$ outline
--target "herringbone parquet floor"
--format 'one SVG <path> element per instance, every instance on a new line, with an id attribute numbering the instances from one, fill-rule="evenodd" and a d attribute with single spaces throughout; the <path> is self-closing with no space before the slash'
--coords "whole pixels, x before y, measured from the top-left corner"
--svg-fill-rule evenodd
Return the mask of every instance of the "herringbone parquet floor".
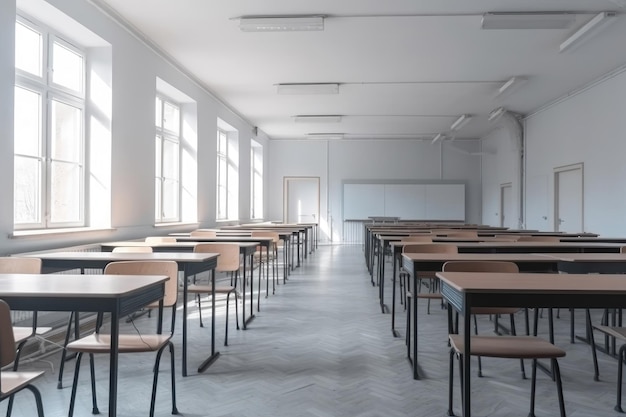
<path id="1" fill-rule="evenodd" d="M 403 338 L 393 338 L 390 329 L 390 314 L 381 314 L 378 304 L 378 290 L 370 285 L 361 247 L 357 245 L 321 246 L 294 271 L 286 285 L 280 285 L 275 294 L 261 300 L 261 309 L 246 331 L 231 329 L 228 348 L 223 346 L 223 303 L 218 318 L 218 346 L 222 356 L 205 372 L 199 375 L 194 369 L 208 354 L 209 328 L 198 328 L 196 315 L 190 317 L 189 377 L 183 378 L 180 372 L 180 324 L 176 336 L 178 409 L 182 415 L 188 417 L 355 417 L 445 416 L 447 411 L 448 352 L 446 342 L 446 312 L 437 307 L 427 316 L 421 306 L 419 359 L 425 378 L 413 381 Z M 593 382 L 590 349 L 585 343 L 569 344 L 568 332 L 569 318 L 556 319 L 556 343 L 568 350 L 568 355 L 560 361 L 568 416 L 614 416 L 616 361 L 605 355 L 600 355 L 601 382 Z M 475 416 L 525 416 L 528 412 L 530 380 L 521 380 L 518 360 L 484 360 L 484 378 L 473 378 L 472 410 Z M 118 416 L 132 417 L 148 415 L 153 354 L 121 357 Z M 40 361 L 25 363 L 22 369 L 46 369 L 46 376 L 36 384 L 41 389 L 47 417 L 66 416 L 74 362 L 68 362 L 62 390 L 56 388 L 59 355 L 55 354 Z M 559 415 L 554 384 L 544 373 L 539 373 L 536 415 L 541 416 Z M 162 364 L 156 416 L 170 416 L 169 367 L 167 360 Z M 75 416 L 91 416 L 91 405 L 87 366 L 83 366 Z M 102 414 L 107 414 L 107 358 L 97 359 L 98 395 Z M 29 392 L 23 392 L 16 399 L 13 417 L 36 415 Z M 402 308 L 399 308 L 397 327 L 404 334 Z M 137 327 L 150 323 L 151 319 L 144 317 L 136 321 Z M 457 383 L 454 409 L 460 413 Z M 486 332 L 492 327 L 484 320 L 479 326 Z"/>

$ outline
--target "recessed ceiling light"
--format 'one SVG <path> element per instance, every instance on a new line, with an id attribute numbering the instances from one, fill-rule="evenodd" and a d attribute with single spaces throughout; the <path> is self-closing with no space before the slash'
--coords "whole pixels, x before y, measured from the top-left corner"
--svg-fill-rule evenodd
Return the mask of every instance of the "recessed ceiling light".
<path id="1" fill-rule="evenodd" d="M 463 114 L 451 125 L 450 129 L 454 131 L 460 130 L 463 126 L 464 126 L 471 120 L 472 116 L 467 114 Z"/>
<path id="2" fill-rule="evenodd" d="M 306 136 L 309 139 L 323 139 L 332 140 L 343 139 L 344 135 L 344 133 L 307 133 Z"/>

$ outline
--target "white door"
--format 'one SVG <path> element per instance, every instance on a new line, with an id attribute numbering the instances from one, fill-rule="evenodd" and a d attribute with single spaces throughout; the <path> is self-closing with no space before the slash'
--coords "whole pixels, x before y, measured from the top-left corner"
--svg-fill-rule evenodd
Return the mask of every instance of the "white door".
<path id="1" fill-rule="evenodd" d="M 555 206 L 554 231 L 571 232 L 580 232 L 584 231 L 583 216 L 583 164 L 577 164 L 569 166 L 555 169 L 554 177 L 555 191 Z"/>
<path id="2" fill-rule="evenodd" d="M 319 222 L 319 217 L 320 181 L 319 177 L 284 177 L 284 221 L 287 223 L 315 223 Z"/>
<path id="3" fill-rule="evenodd" d="M 518 227 L 517 222 L 515 215 L 512 186 L 513 185 L 510 183 L 500 185 L 500 227 L 506 227 L 511 229 L 515 229 Z"/>

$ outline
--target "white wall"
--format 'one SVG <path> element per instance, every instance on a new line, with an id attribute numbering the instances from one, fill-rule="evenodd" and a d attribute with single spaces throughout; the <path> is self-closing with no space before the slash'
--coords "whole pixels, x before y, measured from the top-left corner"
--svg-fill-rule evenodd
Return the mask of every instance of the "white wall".
<path id="1" fill-rule="evenodd" d="M 530 229 L 554 230 L 554 170 L 560 167 L 582 163 L 584 167 L 584 211 L 583 215 L 584 231 L 596 233 L 605 236 L 626 236 L 626 222 L 623 217 L 626 212 L 626 187 L 623 182 L 626 177 L 626 165 L 623 160 L 626 153 L 626 129 L 623 122 L 626 106 L 626 73 L 617 71 L 606 77 L 526 118 L 523 123 L 525 132 L 524 187 L 523 197 L 524 221 L 523 226 Z M 500 183 L 513 182 L 514 194 L 518 196 L 519 184 L 514 168 L 519 158 L 505 129 L 499 129 L 482 140 L 483 146 L 498 150 L 495 158 L 483 158 L 483 223 L 496 225 L 493 214 L 499 210 L 499 194 L 496 190 Z"/>
<path id="2" fill-rule="evenodd" d="M 475 223 L 480 221 L 480 156 L 468 154 L 478 151 L 478 141 L 447 143 L 434 145 L 427 141 L 405 140 L 358 140 L 318 141 L 294 140 L 292 141 L 271 141 L 270 146 L 270 219 L 282 219 L 283 209 L 282 181 L 285 176 L 316 176 L 320 178 L 322 239 L 342 240 L 342 210 L 343 182 L 347 180 L 436 181 L 460 181 L 466 183 L 466 221 Z"/>
<path id="3" fill-rule="evenodd" d="M 527 223 L 528 228 L 538 228 L 546 222 L 552 229 L 554 213 L 554 185 L 553 172 L 555 168 L 572 164 L 584 163 L 584 230 L 607 236 L 626 236 L 626 223 L 623 216 L 626 211 L 626 189 L 624 182 L 626 167 L 623 160 L 626 153 L 626 129 L 623 122 L 626 105 L 626 73 L 623 72 L 527 119 L 526 124 L 527 169 L 528 175 L 526 205 L 530 214 L 533 206 L 546 207 L 545 214 L 548 219 L 544 223 L 536 216 L 528 216 Z"/>
<path id="4" fill-rule="evenodd" d="M 216 132 L 216 119 L 220 117 L 239 131 L 239 207 L 240 221 L 250 220 L 250 141 L 253 136 L 253 126 L 219 101 L 205 89 L 90 4 L 71 0 L 48 0 L 50 4 L 110 44 L 112 53 L 111 85 L 112 89 L 111 139 L 111 230 L 63 234 L 12 239 L 13 224 L 13 112 L 15 0 L 0 0 L 0 135 L 2 150 L 0 154 L 0 190 L 4 197 L 0 203 L 0 254 L 13 253 L 108 240 L 132 238 L 193 228 L 197 225 L 155 229 L 154 224 L 154 104 L 156 77 L 160 78 L 194 100 L 197 106 L 198 170 L 198 225 L 202 227 L 215 226 Z M 267 138 L 262 134 L 256 139 L 267 149 Z"/>

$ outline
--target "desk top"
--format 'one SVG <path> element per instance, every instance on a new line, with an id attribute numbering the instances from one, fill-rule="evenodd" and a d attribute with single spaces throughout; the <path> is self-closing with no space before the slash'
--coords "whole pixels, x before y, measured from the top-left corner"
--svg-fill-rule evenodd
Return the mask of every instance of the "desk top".
<path id="1" fill-rule="evenodd" d="M 78 260 L 101 261 L 129 261 L 136 260 L 140 261 L 145 260 L 164 260 L 180 262 L 205 262 L 218 257 L 220 255 L 216 253 L 169 252 L 136 253 L 126 252 L 83 252 L 62 251 L 58 252 L 51 252 L 20 255 L 25 256 L 39 258 L 43 260 Z"/>
<path id="2" fill-rule="evenodd" d="M 622 274 L 585 274 L 499 273 L 441 272 L 437 272 L 436 276 L 443 282 L 460 292 L 467 293 L 485 293 L 538 294 L 599 294 L 626 295 L 626 277 Z"/>
<path id="3" fill-rule="evenodd" d="M 96 274 L 92 275 L 70 274 L 0 274 L 0 297 L 29 297 L 33 298 L 46 297 L 83 298 L 87 296 L 91 298 L 117 298 L 124 295 L 130 294 L 143 288 L 167 280 L 168 276 L 140 275 L 110 275 Z"/>
<path id="4" fill-rule="evenodd" d="M 495 261 L 524 262 L 538 262 L 543 263 L 551 261 L 556 263 L 557 259 L 552 259 L 542 254 L 516 253 L 405 253 L 401 255 L 407 260 L 412 262 L 463 261 Z"/>
<path id="5" fill-rule="evenodd" d="M 626 262 L 626 253 L 548 253 L 540 255 L 546 258 L 553 258 L 562 262 Z"/>

